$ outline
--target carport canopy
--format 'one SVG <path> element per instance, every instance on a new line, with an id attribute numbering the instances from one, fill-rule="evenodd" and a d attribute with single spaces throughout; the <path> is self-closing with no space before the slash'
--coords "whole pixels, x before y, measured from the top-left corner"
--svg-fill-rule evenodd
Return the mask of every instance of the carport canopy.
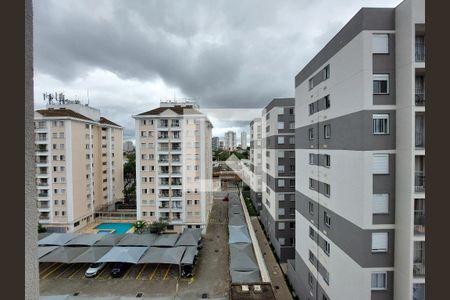
<path id="1" fill-rule="evenodd" d="M 178 234 L 162 234 L 157 237 L 152 246 L 155 247 L 174 247 L 180 235 Z"/>
<path id="2" fill-rule="evenodd" d="M 229 244 L 240 243 L 251 243 L 251 240 L 249 235 L 248 230 L 246 225 L 240 226 L 233 226 L 229 225 Z"/>
<path id="3" fill-rule="evenodd" d="M 72 233 L 53 233 L 49 235 L 38 241 L 38 245 L 47 246 L 62 246 L 79 235 L 80 234 Z"/>
<path id="4" fill-rule="evenodd" d="M 108 252 L 113 248 L 110 246 L 105 246 L 103 247 L 89 247 L 89 249 L 74 259 L 73 259 L 71 263 L 95 263 L 101 258 Z"/>
<path id="5" fill-rule="evenodd" d="M 91 246 L 95 244 L 98 241 L 104 238 L 105 238 L 105 234 L 97 234 L 83 233 L 72 239 L 65 244 L 65 246 Z"/>
<path id="6" fill-rule="evenodd" d="M 249 271 L 258 270 L 258 267 L 254 253 L 253 254 L 252 244 L 246 244 L 243 243 L 239 244 L 229 244 L 230 250 L 230 270 L 235 271 Z"/>
<path id="7" fill-rule="evenodd" d="M 232 205 L 231 207 L 230 205 L 229 212 L 229 216 L 233 215 L 234 214 L 243 214 L 243 210 L 241 206 L 242 205 Z"/>
<path id="8" fill-rule="evenodd" d="M 234 214 L 230 216 L 229 221 L 229 225 L 238 226 L 246 225 L 246 224 L 245 220 L 242 214 Z"/>
<path id="9" fill-rule="evenodd" d="M 137 246 L 148 247 L 152 246 L 155 241 L 157 237 L 155 234 L 144 234 L 126 233 L 122 239 L 115 245 L 118 246 Z"/>
<path id="10" fill-rule="evenodd" d="M 260 282 L 261 280 L 260 274 L 259 270 L 255 270 L 253 271 L 230 271 L 232 284 L 233 283 L 251 283 Z"/>
<path id="11" fill-rule="evenodd" d="M 39 259 L 39 262 L 48 262 L 67 263 L 71 263 L 73 259 L 74 259 L 79 256 L 83 253 L 87 251 L 90 247 L 81 246 L 83 247 L 59 247 L 59 248 L 44 256 Z"/>
<path id="12" fill-rule="evenodd" d="M 38 258 L 40 258 L 46 255 L 59 247 L 60 246 L 39 246 L 38 249 Z"/>
<path id="13" fill-rule="evenodd" d="M 142 256 L 149 247 L 140 247 L 132 246 L 134 247 L 115 246 L 96 262 L 117 262 L 130 263 L 137 264 Z"/>
<path id="14" fill-rule="evenodd" d="M 201 229 L 199 228 L 185 228 L 183 232 L 178 240 L 176 244 L 176 246 L 197 246 L 199 241 L 201 238 Z"/>
<path id="15" fill-rule="evenodd" d="M 117 245 L 120 240 L 124 237 L 124 234 L 120 234 L 108 233 L 109 234 L 105 234 L 104 233 L 105 237 L 97 241 L 93 246 L 113 246 Z"/>
<path id="16" fill-rule="evenodd" d="M 173 264 L 180 265 L 181 260 L 184 253 L 187 247 L 181 246 L 183 247 L 164 248 L 150 247 L 146 254 L 139 260 L 139 263 L 154 263 L 169 264 Z"/>
<path id="17" fill-rule="evenodd" d="M 181 264 L 193 264 L 194 259 L 198 252 L 197 247 L 198 246 L 189 246 L 187 247 L 183 257 L 181 261 Z"/>

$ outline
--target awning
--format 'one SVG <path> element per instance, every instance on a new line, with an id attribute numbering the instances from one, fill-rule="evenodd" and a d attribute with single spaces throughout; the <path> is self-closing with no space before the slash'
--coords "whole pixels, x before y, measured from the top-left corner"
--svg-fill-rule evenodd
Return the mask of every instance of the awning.
<path id="1" fill-rule="evenodd" d="M 174 247 L 179 237 L 179 234 L 162 234 L 157 237 L 152 246 L 155 247 Z"/>
<path id="2" fill-rule="evenodd" d="M 246 223 L 244 218 L 242 214 L 234 214 L 229 217 L 229 225 L 238 226 L 246 225 Z"/>
<path id="3" fill-rule="evenodd" d="M 157 236 L 154 234 L 144 234 L 126 233 L 122 239 L 118 242 L 116 246 L 128 246 L 126 247 L 133 246 L 142 246 L 147 247 L 152 246 Z"/>
<path id="4" fill-rule="evenodd" d="M 230 270 L 235 271 L 251 271 L 259 269 L 256 260 L 256 258 L 253 252 L 252 244 L 230 244 Z"/>
<path id="5" fill-rule="evenodd" d="M 131 247 L 119 246 L 115 246 L 101 258 L 97 262 L 115 262 L 132 263 L 136 264 L 148 248 L 149 247 L 141 247 L 135 246 Z"/>
<path id="6" fill-rule="evenodd" d="M 243 215 L 243 210 L 241 205 L 232 205 L 233 206 L 230 206 L 228 215 L 229 215 L 230 218 L 233 214 L 239 214 Z"/>
<path id="7" fill-rule="evenodd" d="M 181 261 L 181 264 L 193 264 L 195 256 L 198 254 L 197 246 L 188 246 L 190 247 L 186 247 L 186 250 Z"/>
<path id="8" fill-rule="evenodd" d="M 95 246 L 115 246 L 124 236 L 124 234 L 116 234 L 111 233 L 107 234 L 104 234 L 105 237 L 97 241 L 94 245 Z"/>
<path id="9" fill-rule="evenodd" d="M 71 263 L 95 263 L 101 258 L 108 252 L 113 248 L 110 246 L 105 246 L 103 247 L 89 247 L 89 249 L 74 259 L 73 259 Z"/>
<path id="10" fill-rule="evenodd" d="M 179 265 L 181 261 L 183 255 L 186 249 L 186 247 L 162 248 L 154 247 L 150 247 L 146 254 L 139 260 L 139 263 L 154 263 L 171 264 L 175 264 Z"/>
<path id="11" fill-rule="evenodd" d="M 38 241 L 38 245 L 53 246 L 62 246 L 79 235 L 80 234 L 70 233 L 53 233 L 49 235 Z"/>
<path id="12" fill-rule="evenodd" d="M 234 283 L 242 283 L 240 284 L 247 283 L 256 283 L 261 281 L 261 278 L 259 270 L 254 270 L 256 271 L 230 271 L 231 278 L 231 282 Z"/>
<path id="13" fill-rule="evenodd" d="M 106 237 L 105 236 L 104 234 L 95 234 L 83 233 L 66 243 L 65 246 L 91 246 L 95 244 L 98 241 Z"/>
<path id="14" fill-rule="evenodd" d="M 90 247 L 86 247 L 82 246 L 84 247 L 60 247 L 47 255 L 44 256 L 39 259 L 39 262 L 50 262 L 67 263 L 71 263 L 73 259 L 74 259 L 79 256 L 83 253 L 87 251 Z"/>
<path id="15" fill-rule="evenodd" d="M 38 258 L 40 258 L 51 252 L 59 247 L 60 246 L 39 246 L 38 249 Z"/>
<path id="16" fill-rule="evenodd" d="M 201 229 L 197 228 L 185 228 L 183 232 L 179 238 L 176 244 L 176 246 L 197 246 L 199 241 L 201 238 Z"/>
<path id="17" fill-rule="evenodd" d="M 233 226 L 229 225 L 229 244 L 240 243 L 251 243 L 251 240 L 249 235 L 248 230 L 246 225 L 240 226 Z"/>

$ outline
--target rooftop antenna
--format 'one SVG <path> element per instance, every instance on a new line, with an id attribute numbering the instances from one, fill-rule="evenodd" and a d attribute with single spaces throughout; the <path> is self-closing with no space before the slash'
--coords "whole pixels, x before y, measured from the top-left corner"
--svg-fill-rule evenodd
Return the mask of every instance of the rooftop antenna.
<path id="1" fill-rule="evenodd" d="M 88 107 L 90 103 L 89 94 L 89 89 L 87 89 L 87 103 L 88 101 L 87 105 Z"/>

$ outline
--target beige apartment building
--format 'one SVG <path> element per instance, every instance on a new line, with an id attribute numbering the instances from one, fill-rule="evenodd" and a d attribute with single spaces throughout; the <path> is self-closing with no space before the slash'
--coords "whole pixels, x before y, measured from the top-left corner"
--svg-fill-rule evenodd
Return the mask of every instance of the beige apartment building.
<path id="1" fill-rule="evenodd" d="M 198 111 L 198 106 L 191 102 L 171 102 L 161 102 L 161 107 L 133 116 L 135 120 L 136 148 L 136 186 L 137 218 L 149 222 L 164 220 L 170 224 L 168 229 L 179 232 L 185 228 L 206 228 L 213 198 L 212 189 L 212 125 L 206 116 Z"/>
<path id="2" fill-rule="evenodd" d="M 116 124 L 101 116 L 99 110 L 75 101 L 66 101 L 66 104 L 50 105 L 45 109 L 35 111 L 36 174 L 38 195 L 37 200 L 37 206 L 39 213 L 39 223 L 52 232 L 75 232 L 94 220 L 95 211 L 105 205 L 112 204 L 118 199 L 123 198 L 123 159 L 122 155 L 123 129 L 120 125 Z"/>

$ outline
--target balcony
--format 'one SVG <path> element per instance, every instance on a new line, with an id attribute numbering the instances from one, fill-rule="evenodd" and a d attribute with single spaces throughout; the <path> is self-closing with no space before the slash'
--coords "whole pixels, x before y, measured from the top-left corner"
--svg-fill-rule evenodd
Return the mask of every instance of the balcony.
<path id="1" fill-rule="evenodd" d="M 50 196 L 49 195 L 48 193 L 40 192 L 38 193 L 38 197 L 42 198 L 46 198 Z"/>
<path id="2" fill-rule="evenodd" d="M 418 62 L 425 62 L 425 40 L 424 36 L 416 36 L 415 41 L 415 61 Z"/>
<path id="3" fill-rule="evenodd" d="M 48 201 L 44 202 L 38 202 L 38 208 L 41 209 L 49 209 L 50 207 Z"/>
<path id="4" fill-rule="evenodd" d="M 169 138 L 168 132 L 164 131 L 160 132 L 158 134 L 158 140 L 165 140 Z"/>
<path id="5" fill-rule="evenodd" d="M 158 128 L 168 128 L 168 120 L 160 120 L 158 124 Z"/>
<path id="6" fill-rule="evenodd" d="M 425 132 L 423 131 L 416 131 L 415 136 L 415 147 L 418 148 L 425 148 Z"/>
<path id="7" fill-rule="evenodd" d="M 182 197 L 182 191 L 180 190 L 173 190 L 172 195 L 172 197 Z"/>
<path id="8" fill-rule="evenodd" d="M 39 216 L 39 220 L 41 220 L 45 221 L 50 220 L 50 218 L 49 214 L 40 214 Z"/>
<path id="9" fill-rule="evenodd" d="M 42 145 L 39 147 L 37 147 L 35 151 L 41 153 L 48 152 L 48 151 L 47 147 L 41 147 Z"/>
<path id="10" fill-rule="evenodd" d="M 179 179 L 174 179 L 171 181 L 171 185 L 173 185 L 177 186 L 182 185 L 182 181 Z"/>
<path id="11" fill-rule="evenodd" d="M 415 105 L 418 106 L 425 106 L 425 93 L 423 92 L 417 92 L 416 90 L 415 95 Z"/>
<path id="12" fill-rule="evenodd" d="M 423 241 L 417 241 L 415 242 L 414 243 L 414 251 L 413 268 L 413 272 L 414 276 L 425 276 L 425 242 Z"/>
<path id="13" fill-rule="evenodd" d="M 160 146 L 159 148 L 158 146 L 158 151 L 169 151 L 169 147 L 167 146 Z"/>
<path id="14" fill-rule="evenodd" d="M 179 120 L 172 120 L 171 125 L 171 127 L 180 127 L 180 123 Z"/>
<path id="15" fill-rule="evenodd" d="M 414 233 L 417 234 L 425 234 L 425 211 L 415 211 L 414 214 Z"/>
<path id="16" fill-rule="evenodd" d="M 423 261 L 414 262 L 413 267 L 413 272 L 414 276 L 418 276 L 417 277 L 421 276 L 425 276 L 425 259 L 423 259 Z"/>
<path id="17" fill-rule="evenodd" d="M 414 184 L 416 193 L 421 193 L 425 192 L 425 175 L 423 171 L 416 171 L 415 174 L 415 182 Z"/>
<path id="18" fill-rule="evenodd" d="M 49 183 L 47 182 L 41 182 L 43 181 L 37 183 L 38 188 L 39 187 L 48 187 L 49 185 Z"/>

